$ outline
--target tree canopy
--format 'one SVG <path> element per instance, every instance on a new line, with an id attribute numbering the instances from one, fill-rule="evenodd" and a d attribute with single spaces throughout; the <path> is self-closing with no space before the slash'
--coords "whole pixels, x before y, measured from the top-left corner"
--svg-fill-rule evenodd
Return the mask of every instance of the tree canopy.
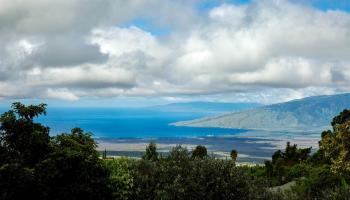
<path id="1" fill-rule="evenodd" d="M 86 133 L 79 128 L 72 129 L 71 133 L 66 133 L 58 135 L 54 137 L 49 137 L 49 128 L 41 124 L 34 121 L 34 118 L 46 113 L 46 104 L 32 105 L 26 106 L 17 102 L 12 105 L 12 110 L 8 111 L 1 115 L 0 120 L 1 124 L 0 129 L 0 199 L 107 199 L 110 197 L 109 186 L 109 172 L 105 169 L 97 151 L 95 150 L 96 144 L 89 133 Z"/>
<path id="2" fill-rule="evenodd" d="M 197 158 L 202 159 L 208 156 L 207 154 L 207 150 L 205 146 L 199 145 L 192 151 L 192 158 Z"/>
<path id="3" fill-rule="evenodd" d="M 329 131 L 323 132 L 321 140 L 319 143 L 320 147 L 320 152 L 329 163 L 331 163 L 331 168 L 333 172 L 341 175 L 345 175 L 350 176 L 350 110 L 343 110 L 338 116 L 334 117 L 332 123 L 331 123 L 333 127 L 333 131 L 327 130 Z"/>

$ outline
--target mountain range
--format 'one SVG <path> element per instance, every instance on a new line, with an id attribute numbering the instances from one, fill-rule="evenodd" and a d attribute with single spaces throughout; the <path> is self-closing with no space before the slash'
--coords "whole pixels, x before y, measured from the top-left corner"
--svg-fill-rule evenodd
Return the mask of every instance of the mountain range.
<path id="1" fill-rule="evenodd" d="M 240 111 L 250 109 L 256 108 L 262 106 L 262 104 L 254 103 L 234 103 L 216 102 L 212 102 L 196 101 L 194 102 L 190 102 L 174 103 L 163 105 L 159 105 L 151 107 L 150 108 L 150 109 L 155 110 L 165 111 L 178 112 L 194 112 L 205 113 L 220 114 L 228 112 L 236 111 Z"/>
<path id="2" fill-rule="evenodd" d="M 306 98 L 294 100 L 287 102 L 263 106 L 242 111 L 235 111 L 220 115 L 188 121 L 183 121 L 174 123 L 171 125 L 180 126 L 203 127 L 239 128 L 242 129 L 268 130 L 273 131 L 317 131 L 326 129 L 330 127 L 330 122 L 334 116 L 338 115 L 343 110 L 350 107 L 350 93 L 344 94 L 328 95 L 308 97 Z"/>

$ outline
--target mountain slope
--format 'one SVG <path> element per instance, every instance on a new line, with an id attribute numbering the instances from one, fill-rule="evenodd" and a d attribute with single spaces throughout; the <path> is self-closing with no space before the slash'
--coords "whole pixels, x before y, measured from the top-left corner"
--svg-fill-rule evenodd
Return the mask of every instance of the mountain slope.
<path id="1" fill-rule="evenodd" d="M 235 103 L 205 102 L 201 102 L 197 101 L 199 102 L 193 102 L 175 103 L 164 105 L 155 106 L 151 107 L 153 109 L 165 111 L 180 112 L 203 112 L 215 114 L 225 113 L 226 112 L 239 111 L 246 110 L 259 107 L 261 106 L 261 104 L 253 103 Z"/>
<path id="2" fill-rule="evenodd" d="M 275 130 L 297 131 L 298 130 L 322 130 L 328 127 L 332 118 L 344 109 L 346 108 L 350 108 L 350 93 L 343 94 L 324 96 L 317 96 L 300 99 L 278 104 L 274 104 L 253 109 L 237 112 L 233 112 L 218 116 L 188 121 L 174 123 L 173 125 L 180 126 L 207 127 L 239 128 L 246 129 Z"/>

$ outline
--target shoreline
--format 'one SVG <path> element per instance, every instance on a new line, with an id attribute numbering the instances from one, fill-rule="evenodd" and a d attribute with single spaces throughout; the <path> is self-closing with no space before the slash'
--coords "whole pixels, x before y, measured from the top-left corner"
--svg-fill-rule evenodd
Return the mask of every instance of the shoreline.
<path id="1" fill-rule="evenodd" d="M 274 152 L 285 148 L 286 141 L 289 141 L 293 144 L 298 144 L 299 147 L 310 147 L 314 150 L 318 148 L 318 142 L 320 137 L 320 133 L 301 133 L 254 131 L 247 131 L 232 135 L 210 136 L 182 137 L 169 137 L 135 138 L 97 138 L 95 139 L 98 144 L 98 150 L 102 151 L 106 150 L 108 155 L 113 156 L 136 157 L 141 157 L 144 152 L 147 145 L 152 141 L 156 142 L 158 152 L 165 155 L 173 146 L 180 145 L 187 147 L 189 151 L 193 150 L 197 145 L 204 145 L 208 150 L 208 154 L 218 158 L 228 159 L 230 151 L 235 148 L 238 152 L 237 163 L 246 162 L 244 163 L 262 164 L 265 160 L 269 160 Z"/>

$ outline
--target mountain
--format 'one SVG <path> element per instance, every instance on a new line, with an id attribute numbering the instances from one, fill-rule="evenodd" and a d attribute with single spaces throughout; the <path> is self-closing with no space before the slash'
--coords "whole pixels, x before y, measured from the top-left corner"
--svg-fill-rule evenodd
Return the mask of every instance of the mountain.
<path id="1" fill-rule="evenodd" d="M 340 113 L 343 109 L 350 108 L 350 93 L 345 94 L 318 96 L 314 96 L 282 103 L 269 105 L 238 112 L 233 112 L 221 115 L 189 121 L 176 122 L 172 125 L 181 126 L 204 127 L 240 128 L 245 129 L 252 129 L 278 131 L 305 131 L 322 130 L 329 128 L 331 119 Z"/>
<path id="2" fill-rule="evenodd" d="M 151 109 L 164 111 L 179 112 L 196 112 L 217 114 L 221 114 L 226 112 L 239 111 L 246 110 L 259 107 L 263 105 L 256 103 L 231 103 L 209 102 L 186 102 L 184 103 L 175 103 L 163 105 L 155 106 L 151 107 Z"/>

